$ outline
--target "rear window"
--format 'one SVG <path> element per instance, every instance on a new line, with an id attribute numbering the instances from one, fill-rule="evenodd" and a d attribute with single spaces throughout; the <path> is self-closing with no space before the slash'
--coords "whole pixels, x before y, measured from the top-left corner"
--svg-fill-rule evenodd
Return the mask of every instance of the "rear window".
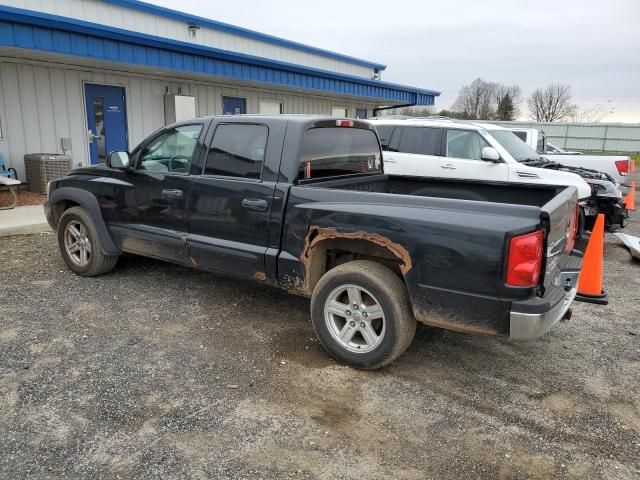
<path id="1" fill-rule="evenodd" d="M 377 136 L 373 130 L 341 127 L 329 127 L 327 128 L 312 128 L 306 132 L 303 140 L 301 161 L 298 175 L 301 180 L 360 173 L 381 173 L 381 156 Z"/>
<path id="2" fill-rule="evenodd" d="M 441 140 L 441 129 L 425 127 L 403 127 L 400 141 L 399 152 L 406 153 L 428 155 L 434 156 L 438 153 Z"/>
<path id="3" fill-rule="evenodd" d="M 389 146 L 395 127 L 396 126 L 390 125 L 376 125 L 376 130 L 378 134 L 380 141 L 383 150 L 387 150 Z"/>
<path id="4" fill-rule="evenodd" d="M 511 133 L 513 133 L 519 138 L 523 141 L 525 142 L 527 141 L 527 137 L 526 132 L 519 131 L 515 131 Z"/>

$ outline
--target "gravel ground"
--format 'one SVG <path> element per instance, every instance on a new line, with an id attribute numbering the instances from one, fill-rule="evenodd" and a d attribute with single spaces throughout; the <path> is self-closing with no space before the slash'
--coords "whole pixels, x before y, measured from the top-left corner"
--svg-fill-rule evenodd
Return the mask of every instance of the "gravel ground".
<path id="1" fill-rule="evenodd" d="M 605 286 L 611 297 L 607 307 L 576 303 L 572 319 L 557 326 L 549 335 L 530 343 L 512 343 L 505 339 L 467 335 L 421 327 L 409 351 L 384 371 L 362 372 L 335 363 L 317 344 L 309 320 L 307 300 L 254 284 L 131 256 L 123 257 L 113 273 L 93 279 L 78 278 L 63 266 L 53 234 L 0 238 L 3 285 L 0 300 L 0 478 L 137 478 L 409 478 L 640 478 L 640 265 L 609 235 L 605 249 Z M 638 219 L 626 231 L 640 236 Z"/>

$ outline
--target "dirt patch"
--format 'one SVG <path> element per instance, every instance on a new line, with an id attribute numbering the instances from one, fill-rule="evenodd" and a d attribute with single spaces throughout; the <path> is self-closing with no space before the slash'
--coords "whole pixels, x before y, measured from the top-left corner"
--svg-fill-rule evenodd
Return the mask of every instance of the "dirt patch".
<path id="1" fill-rule="evenodd" d="M 25 190 L 20 190 L 17 194 L 17 206 L 41 205 L 45 203 L 47 199 L 46 195 L 38 193 Z M 0 207 L 10 206 L 13 201 L 13 198 L 10 192 L 3 189 L 0 193 Z"/>

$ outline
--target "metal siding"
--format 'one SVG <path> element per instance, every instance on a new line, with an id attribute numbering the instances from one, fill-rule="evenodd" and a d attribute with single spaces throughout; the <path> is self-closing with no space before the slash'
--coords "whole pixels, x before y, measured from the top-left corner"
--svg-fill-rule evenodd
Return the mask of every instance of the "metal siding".
<path id="1" fill-rule="evenodd" d="M 156 40 L 137 37 L 141 41 L 146 41 L 146 45 L 133 44 L 116 37 L 122 34 L 115 32 L 116 38 L 110 39 L 116 44 L 117 48 L 112 45 L 104 49 L 104 39 L 85 33 L 74 32 L 70 33 L 46 26 L 27 26 L 19 23 L 0 22 L 0 43 L 9 46 L 59 53 L 168 69 L 192 72 L 200 72 L 216 76 L 223 76 L 252 81 L 264 81 L 270 72 L 295 67 L 283 65 L 261 65 L 258 59 L 234 59 L 202 63 L 204 53 L 200 54 L 161 48 Z M 356 96 L 361 91 L 365 92 L 363 96 L 379 98 L 384 100 L 410 102 L 419 104 L 428 103 L 433 96 L 418 91 L 410 92 L 392 84 L 384 84 L 376 85 L 376 82 L 351 77 L 347 78 L 330 78 L 329 89 L 333 92 Z M 315 79 L 324 75 L 333 75 L 327 72 L 292 72 L 286 71 L 286 81 L 274 83 L 308 89 L 317 89 Z M 73 28 L 94 31 L 98 26 L 79 25 Z M 47 26 L 52 20 L 47 18 L 38 19 Z M 247 66 L 243 61 L 259 62 L 255 65 Z M 20 14 L 14 14 L 18 18 L 22 18 Z M 117 58 L 113 57 L 117 50 Z"/>
<path id="2" fill-rule="evenodd" d="M 164 37 L 205 46 L 221 48 L 237 52 L 251 54 L 282 61 L 292 59 L 302 65 L 370 78 L 374 67 L 384 68 L 384 66 L 356 59 L 345 60 L 346 56 L 337 54 L 327 56 L 282 45 L 254 39 L 208 27 L 199 22 L 194 22 L 201 26 L 196 39 L 190 38 L 187 27 L 188 22 L 137 10 L 120 5 L 93 0 L 63 0 L 36 2 L 25 0 L 3 0 L 4 4 L 17 8 L 21 8 L 69 17 Z M 300 47 L 315 50 L 311 47 L 301 45 Z M 343 57 L 342 61 L 335 57 Z"/>
<path id="3" fill-rule="evenodd" d="M 61 153 L 60 138 L 71 137 L 73 164 L 87 164 L 86 116 L 83 95 L 83 83 L 94 83 L 125 87 L 129 143 L 131 149 L 151 133 L 164 125 L 164 103 L 163 96 L 167 87 L 170 93 L 178 93 L 178 88 L 182 89 L 182 94 L 195 96 L 199 116 L 221 114 L 223 95 L 243 97 L 247 99 L 248 113 L 258 113 L 260 99 L 282 101 L 285 113 L 304 113 L 329 114 L 333 106 L 344 106 L 352 116 L 356 108 L 366 108 L 369 112 L 377 105 L 370 102 L 341 98 L 307 95 L 296 92 L 283 92 L 257 88 L 232 86 L 210 82 L 181 80 L 138 74 L 48 64 L 37 62 L 18 61 L 14 59 L 0 59 L 0 118 L 4 137 L 0 141 L 0 151 L 5 157 L 8 164 L 18 170 L 20 178 L 24 178 L 23 156 L 27 153 Z"/>
<path id="4" fill-rule="evenodd" d="M 628 124 L 606 123 L 589 124 L 579 123 L 519 122 L 489 121 L 488 123 L 516 128 L 533 128 L 543 130 L 548 141 L 562 148 L 568 149 L 619 152 L 640 152 L 640 124 Z"/>

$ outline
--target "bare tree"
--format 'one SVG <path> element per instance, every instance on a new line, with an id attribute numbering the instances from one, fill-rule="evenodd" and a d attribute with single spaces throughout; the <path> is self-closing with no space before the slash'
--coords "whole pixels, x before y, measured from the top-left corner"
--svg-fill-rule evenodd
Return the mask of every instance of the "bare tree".
<path id="1" fill-rule="evenodd" d="M 493 118 L 496 109 L 495 100 L 495 96 L 497 84 L 485 81 L 481 78 L 477 78 L 469 85 L 462 87 L 457 98 L 452 107 L 453 110 L 464 114 L 467 118 L 474 119 L 481 119 L 485 120 Z"/>
<path id="2" fill-rule="evenodd" d="M 572 113 L 569 118 L 572 122 L 583 123 L 599 123 L 607 114 L 603 106 L 601 105 L 597 105 L 591 108 L 584 108 L 576 107 L 575 112 Z"/>
<path id="3" fill-rule="evenodd" d="M 542 89 L 536 89 L 531 95 L 527 101 L 531 117 L 538 122 L 554 122 L 568 119 L 576 112 L 576 106 L 571 101 L 571 86 L 557 83 L 553 83 Z"/>
<path id="4" fill-rule="evenodd" d="M 414 107 L 405 107 L 392 111 L 394 112 L 389 114 L 394 115 L 400 115 L 409 116 L 424 117 L 429 116 L 434 114 L 434 108 L 429 106 L 425 107 L 412 106 Z"/>
<path id="5" fill-rule="evenodd" d="M 522 103 L 522 95 L 520 87 L 514 85 L 510 86 L 477 78 L 470 84 L 462 88 L 457 99 L 452 106 L 452 110 L 465 118 L 472 119 L 491 120 L 499 117 L 498 113 L 499 105 L 507 103 L 513 106 L 510 110 L 513 117 L 517 117 L 519 105 Z"/>

